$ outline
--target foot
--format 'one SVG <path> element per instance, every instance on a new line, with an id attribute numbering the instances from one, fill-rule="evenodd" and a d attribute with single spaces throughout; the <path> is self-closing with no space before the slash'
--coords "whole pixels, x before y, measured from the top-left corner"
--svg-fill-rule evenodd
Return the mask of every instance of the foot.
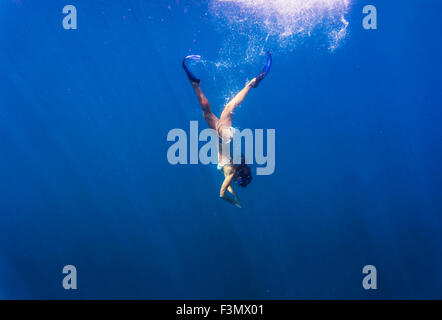
<path id="1" fill-rule="evenodd" d="M 253 79 L 252 80 L 250 85 L 254 88 L 257 88 L 260 82 L 264 79 L 265 75 L 264 73 L 261 73 L 259 76 Z"/>

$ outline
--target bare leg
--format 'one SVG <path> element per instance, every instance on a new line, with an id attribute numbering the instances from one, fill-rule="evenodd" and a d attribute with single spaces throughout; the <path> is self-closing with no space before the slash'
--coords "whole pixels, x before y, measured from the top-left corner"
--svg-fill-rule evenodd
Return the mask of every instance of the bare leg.
<path id="1" fill-rule="evenodd" d="M 195 93 L 196 93 L 198 100 L 202 108 L 203 114 L 206 121 L 210 128 L 216 130 L 216 125 L 218 121 L 218 118 L 212 113 L 209 101 L 208 100 L 203 93 L 198 83 L 194 82 L 191 82 L 193 88 Z"/>
<path id="2" fill-rule="evenodd" d="M 254 78 L 230 101 L 228 102 L 223 111 L 220 118 L 221 124 L 223 126 L 231 127 L 232 123 L 232 119 L 233 113 L 236 107 L 237 107 L 242 103 L 249 92 L 251 88 L 253 88 L 254 82 L 255 84 L 256 79 Z"/>

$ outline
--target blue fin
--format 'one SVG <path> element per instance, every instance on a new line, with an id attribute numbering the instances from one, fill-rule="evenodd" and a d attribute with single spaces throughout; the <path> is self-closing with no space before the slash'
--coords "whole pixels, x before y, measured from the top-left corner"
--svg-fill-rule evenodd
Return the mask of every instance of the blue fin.
<path id="1" fill-rule="evenodd" d="M 266 76 L 269 72 L 271 68 L 272 64 L 272 56 L 269 50 L 267 53 L 267 59 L 266 64 L 259 75 L 256 77 L 256 81 L 254 85 L 252 86 L 255 88 L 257 88 L 259 84 Z"/>
<path id="2" fill-rule="evenodd" d="M 200 83 L 200 79 L 195 76 L 188 68 L 186 64 L 186 61 L 189 60 L 199 61 L 201 60 L 201 56 L 197 55 L 189 55 L 185 57 L 182 62 L 182 66 L 187 75 L 188 78 L 191 82 Z"/>

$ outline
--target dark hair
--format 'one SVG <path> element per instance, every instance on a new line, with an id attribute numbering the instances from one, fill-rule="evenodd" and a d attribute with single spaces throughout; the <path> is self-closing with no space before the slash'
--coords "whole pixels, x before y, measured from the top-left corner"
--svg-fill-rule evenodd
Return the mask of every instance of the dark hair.
<path id="1" fill-rule="evenodd" d="M 252 179 L 251 168 L 246 163 L 245 158 L 243 155 L 241 158 L 241 164 L 237 165 L 236 170 L 235 182 L 242 187 L 246 187 L 247 185 L 251 183 Z"/>

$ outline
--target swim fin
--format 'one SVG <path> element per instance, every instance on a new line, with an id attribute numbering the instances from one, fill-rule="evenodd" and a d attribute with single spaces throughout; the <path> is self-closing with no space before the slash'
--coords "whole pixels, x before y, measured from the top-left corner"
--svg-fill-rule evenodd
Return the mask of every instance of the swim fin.
<path id="1" fill-rule="evenodd" d="M 200 83 L 200 79 L 197 78 L 188 68 L 186 64 L 186 61 L 189 60 L 199 61 L 201 60 L 201 56 L 197 55 L 189 55 L 185 57 L 182 62 L 182 66 L 187 75 L 188 79 L 192 82 L 196 83 Z"/>
<path id="2" fill-rule="evenodd" d="M 253 88 L 257 88 L 259 84 L 266 76 L 270 70 L 272 63 L 272 56 L 269 50 L 267 53 L 267 59 L 266 64 L 262 70 L 262 71 L 256 78 L 256 80 L 253 86 Z"/>

